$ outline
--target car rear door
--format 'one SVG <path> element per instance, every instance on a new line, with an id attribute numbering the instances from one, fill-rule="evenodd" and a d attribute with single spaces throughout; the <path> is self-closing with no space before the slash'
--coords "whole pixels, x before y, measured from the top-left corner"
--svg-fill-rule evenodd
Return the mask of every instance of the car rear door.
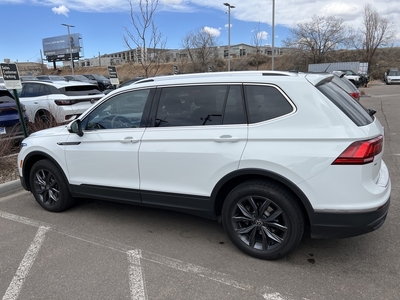
<path id="1" fill-rule="evenodd" d="M 240 159 L 247 140 L 247 125 L 243 102 L 241 85 L 198 85 L 174 87 L 165 87 L 160 89 L 159 103 L 155 110 L 155 123 L 144 132 L 139 154 L 140 178 L 140 186 L 143 204 L 182 207 L 201 210 L 209 210 L 209 203 L 201 197 L 209 197 L 215 185 L 222 177 L 238 168 Z M 192 195 L 193 202 L 189 203 L 181 198 L 170 195 Z"/>

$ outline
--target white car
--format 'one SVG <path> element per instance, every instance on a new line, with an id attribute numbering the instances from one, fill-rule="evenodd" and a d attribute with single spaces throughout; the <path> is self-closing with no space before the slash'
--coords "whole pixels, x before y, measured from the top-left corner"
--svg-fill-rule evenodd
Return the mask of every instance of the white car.
<path id="1" fill-rule="evenodd" d="M 181 211 L 216 220 L 220 218 L 231 242 L 248 255 L 264 259 L 277 259 L 285 256 L 295 249 L 304 235 L 316 238 L 342 238 L 366 233 L 377 229 L 384 223 L 390 203 L 391 185 L 388 170 L 382 158 L 384 147 L 384 129 L 371 110 L 366 110 L 355 100 L 331 81 L 334 75 L 308 74 L 272 71 L 248 71 L 179 75 L 145 79 L 129 86 L 113 91 L 68 125 L 37 132 L 24 140 L 18 158 L 19 172 L 22 186 L 33 194 L 37 202 L 46 210 L 57 212 L 67 210 L 78 198 L 85 197 Z"/>
<path id="2" fill-rule="evenodd" d="M 20 101 L 26 106 L 26 113 L 30 121 L 33 122 L 40 120 L 44 122 L 48 122 L 49 118 L 53 118 L 57 123 L 64 123 L 69 122 L 75 119 L 84 112 L 97 101 L 103 97 L 104 95 L 97 87 L 91 84 L 80 82 L 54 81 L 55 82 L 43 81 L 24 81 L 22 84 L 22 89 L 19 96 Z"/>
<path id="3" fill-rule="evenodd" d="M 387 85 L 394 84 L 399 84 L 400 82 L 400 70 L 398 69 L 390 69 L 386 71 L 384 77 L 384 81 L 385 81 Z"/>

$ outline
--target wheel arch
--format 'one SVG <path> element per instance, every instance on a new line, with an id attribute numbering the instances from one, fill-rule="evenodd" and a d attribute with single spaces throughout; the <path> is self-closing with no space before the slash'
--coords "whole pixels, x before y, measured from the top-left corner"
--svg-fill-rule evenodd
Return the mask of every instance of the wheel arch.
<path id="1" fill-rule="evenodd" d="M 306 225 L 310 225 L 310 219 L 314 212 L 314 210 L 305 194 L 290 180 L 276 173 L 270 171 L 258 169 L 241 169 L 243 170 L 238 170 L 224 176 L 215 186 L 211 194 L 211 200 L 212 210 L 217 218 L 221 215 L 223 203 L 226 197 L 232 189 L 242 182 L 250 180 L 259 179 L 270 181 L 287 189 L 293 194 L 301 208 L 303 213 Z"/>
<path id="2" fill-rule="evenodd" d="M 66 175 L 65 174 L 59 163 L 52 157 L 46 153 L 38 151 L 34 151 L 30 153 L 24 158 L 22 169 L 22 175 L 25 179 L 25 183 L 27 191 L 31 191 L 30 178 L 30 172 L 33 166 L 36 162 L 41 160 L 43 159 L 47 159 L 56 165 L 56 166 L 60 171 L 62 175 L 67 183 L 69 182 Z"/>

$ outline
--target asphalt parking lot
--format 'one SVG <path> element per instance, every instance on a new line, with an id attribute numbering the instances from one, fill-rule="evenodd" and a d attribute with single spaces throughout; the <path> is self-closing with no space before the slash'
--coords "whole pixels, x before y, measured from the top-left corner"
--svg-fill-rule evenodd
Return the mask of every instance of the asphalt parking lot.
<path id="1" fill-rule="evenodd" d="M 399 167 L 400 147 L 399 143 L 400 127 L 400 85 L 387 86 L 379 82 L 362 89 L 365 94 L 360 101 L 365 107 L 374 109 L 386 132 L 384 159 L 390 171 L 392 184 L 391 208 L 385 224 L 379 230 L 363 236 L 338 240 L 318 240 L 304 239 L 296 250 L 286 258 L 276 261 L 263 261 L 245 255 L 230 243 L 221 225 L 215 222 L 180 213 L 92 200 L 82 200 L 73 208 L 63 213 L 51 213 L 44 210 L 37 204 L 31 194 L 20 189 L 17 182 L 0 187 L 0 293 L 4 300 L 27 299 L 255 299 L 279 300 L 399 299 L 400 289 L 400 220 Z"/>

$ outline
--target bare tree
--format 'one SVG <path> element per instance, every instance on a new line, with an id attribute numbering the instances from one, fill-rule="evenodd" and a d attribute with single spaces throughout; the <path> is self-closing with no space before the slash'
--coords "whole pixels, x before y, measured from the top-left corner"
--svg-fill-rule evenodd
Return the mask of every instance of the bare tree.
<path id="1" fill-rule="evenodd" d="M 208 67 L 213 63 L 217 56 L 217 39 L 215 35 L 208 31 L 203 28 L 193 31 L 189 32 L 182 40 L 182 46 L 185 50 L 189 58 L 192 63 L 194 72 L 203 72 L 207 71 Z"/>
<path id="2" fill-rule="evenodd" d="M 124 37 L 124 42 L 129 49 L 135 51 L 138 62 L 142 65 L 145 77 L 155 76 L 160 67 L 161 62 L 165 51 L 166 39 L 163 39 L 162 34 L 154 24 L 154 15 L 157 9 L 160 0 L 136 0 L 138 12 L 134 11 L 134 5 L 132 4 L 132 0 L 128 0 L 130 7 L 131 24 L 132 24 L 135 31 L 131 32 L 128 27 L 124 27 L 126 34 Z M 134 44 L 134 48 L 130 45 Z"/>
<path id="3" fill-rule="evenodd" d="M 372 66 L 374 57 L 377 49 L 381 47 L 391 46 L 395 38 L 396 33 L 396 29 L 394 23 L 390 22 L 386 19 L 379 16 L 378 12 L 369 4 L 364 6 L 364 12 L 363 23 L 354 36 L 352 45 L 358 50 L 364 62 L 368 62 L 369 67 Z"/>
<path id="4" fill-rule="evenodd" d="M 252 64 L 256 67 L 256 70 L 260 69 L 259 68 L 260 62 L 265 62 L 265 58 L 267 58 L 261 52 L 262 41 L 266 39 L 266 32 L 262 31 L 260 31 L 260 22 L 258 22 L 258 23 L 254 30 L 253 29 L 253 34 L 251 38 L 252 42 L 256 49 L 256 53 L 253 56 Z"/>
<path id="5" fill-rule="evenodd" d="M 298 24 L 297 27 L 290 30 L 291 36 L 282 42 L 288 47 L 296 47 L 314 63 L 321 63 L 326 61 L 328 53 L 341 47 L 348 44 L 350 35 L 347 27 L 343 25 L 343 21 L 332 16 L 327 17 L 314 15 L 310 22 Z"/>

